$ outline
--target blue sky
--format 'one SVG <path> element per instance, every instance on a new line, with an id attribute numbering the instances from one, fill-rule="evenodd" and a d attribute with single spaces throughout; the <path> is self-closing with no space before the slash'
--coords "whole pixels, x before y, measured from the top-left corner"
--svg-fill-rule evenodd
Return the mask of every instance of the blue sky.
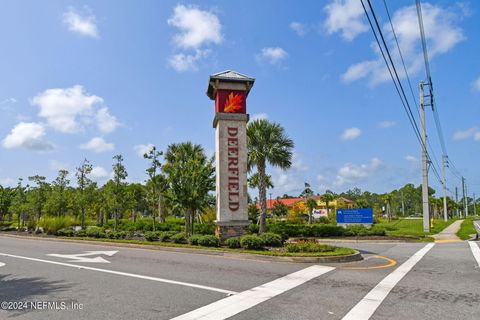
<path id="1" fill-rule="evenodd" d="M 358 0 L 336 1 L 258 1 L 203 1 L 199 2 L 155 1 L 1 1 L 0 9 L 0 185 L 14 185 L 17 179 L 38 173 L 53 179 L 61 167 L 73 171 L 85 156 L 95 166 L 94 178 L 102 184 L 109 178 L 113 155 L 123 153 L 130 181 L 144 181 L 147 162 L 139 156 L 151 143 L 164 150 L 169 143 L 189 140 L 203 145 L 208 154 L 214 151 L 213 104 L 205 94 L 209 74 L 232 68 L 257 79 L 247 101 L 247 110 L 253 118 L 264 117 L 283 125 L 296 144 L 293 167 L 285 172 L 271 168 L 275 186 L 271 194 L 300 193 L 304 182 L 309 182 L 317 193 L 328 188 L 338 192 L 355 186 L 375 192 L 387 192 L 409 182 L 418 184 L 420 180 L 420 148 L 376 47 L 373 37 Z M 469 184 L 469 191 L 480 193 L 480 169 L 478 165 L 480 138 L 480 66 L 478 62 L 480 19 L 478 2 L 433 1 L 422 4 L 438 108 L 449 156 Z M 425 78 L 414 1 L 393 1 L 389 8 L 417 99 L 419 81 Z M 397 56 L 382 1 L 372 1 L 392 51 Z M 429 136 L 439 162 L 441 153 L 431 111 L 427 115 Z M 460 182 L 448 171 L 449 187 L 452 191 Z M 431 175 L 431 185 L 439 191 L 439 182 Z"/>

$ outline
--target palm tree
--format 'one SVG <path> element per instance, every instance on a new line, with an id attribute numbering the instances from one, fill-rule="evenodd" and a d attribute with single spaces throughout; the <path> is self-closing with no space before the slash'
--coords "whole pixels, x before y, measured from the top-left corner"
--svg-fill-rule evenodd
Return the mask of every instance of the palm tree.
<path id="1" fill-rule="evenodd" d="M 213 164 L 213 158 L 209 159 L 206 156 L 202 147 L 189 142 L 173 144 L 168 146 L 165 155 L 165 162 L 163 169 L 167 176 L 169 187 L 167 191 L 167 195 L 173 206 L 184 210 L 185 214 L 185 232 L 187 237 L 190 237 L 193 224 L 193 218 L 196 211 L 210 205 L 210 201 L 209 192 L 215 189 L 215 168 Z"/>
<path id="2" fill-rule="evenodd" d="M 383 199 L 386 205 L 386 214 L 389 222 L 390 220 L 391 222 L 392 217 L 391 204 L 393 197 L 394 196 L 390 193 L 388 193 L 383 196 Z"/>
<path id="3" fill-rule="evenodd" d="M 272 123 L 265 119 L 259 119 L 250 123 L 247 128 L 248 171 L 250 171 L 255 167 L 257 168 L 258 178 L 258 184 L 260 207 L 260 223 L 259 232 L 262 233 L 266 231 L 266 167 L 267 163 L 275 167 L 286 169 L 292 166 L 292 150 L 294 146 L 294 142 L 287 136 L 284 129 L 280 124 Z"/>
<path id="4" fill-rule="evenodd" d="M 330 202 L 332 202 L 335 198 L 335 197 L 332 191 L 328 190 L 327 190 L 324 195 L 323 194 L 320 198 L 321 201 L 325 202 L 327 211 L 327 216 L 329 213 L 329 206 Z"/>
<path id="5" fill-rule="evenodd" d="M 312 224 L 312 213 L 315 208 L 317 205 L 316 199 L 310 198 L 306 200 L 306 206 L 308 207 L 309 211 L 308 216 L 309 214 L 308 223 L 308 224 Z"/>

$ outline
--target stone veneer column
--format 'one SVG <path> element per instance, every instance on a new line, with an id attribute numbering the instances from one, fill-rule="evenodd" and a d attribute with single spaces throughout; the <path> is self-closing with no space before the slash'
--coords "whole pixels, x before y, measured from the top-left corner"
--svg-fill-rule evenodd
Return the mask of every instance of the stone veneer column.
<path id="1" fill-rule="evenodd" d="M 214 120 L 213 126 L 216 130 L 216 200 L 217 205 L 216 210 L 216 234 L 222 242 L 228 238 L 241 236 L 246 233 L 248 224 L 248 200 L 247 177 L 247 147 L 246 126 L 249 118 L 249 114 L 223 113 L 217 113 Z"/>

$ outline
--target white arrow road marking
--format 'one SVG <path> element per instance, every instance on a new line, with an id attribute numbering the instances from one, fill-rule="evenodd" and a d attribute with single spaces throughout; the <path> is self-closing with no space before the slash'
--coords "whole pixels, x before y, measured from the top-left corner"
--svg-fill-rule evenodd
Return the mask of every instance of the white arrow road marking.
<path id="1" fill-rule="evenodd" d="M 118 252 L 119 251 L 86 251 L 86 252 L 79 254 L 46 254 L 49 256 L 58 257 L 67 259 L 71 259 L 67 262 L 77 262 L 84 263 L 82 262 L 93 263 L 111 263 L 99 255 L 103 255 L 112 256 Z M 98 256 L 94 258 L 88 258 L 88 256 L 92 256 L 94 255 Z"/>
<path id="2" fill-rule="evenodd" d="M 238 293 L 237 292 L 223 289 L 190 283 L 160 278 L 142 275 L 99 268 L 92 267 L 72 264 L 54 261 L 14 255 L 9 254 L 0 252 L 0 256 L 3 256 L 31 261 L 40 262 L 57 265 L 79 269 L 106 273 L 134 278 L 166 283 L 195 288 L 228 294 L 229 295 Z"/>
<path id="3" fill-rule="evenodd" d="M 390 292 L 403 277 L 416 265 L 435 244 L 434 243 L 430 243 L 418 251 L 405 262 L 386 277 L 379 283 L 356 305 L 341 319 L 343 320 L 368 320 L 373 314 Z"/>
<path id="4" fill-rule="evenodd" d="M 6 266 L 5 265 L 5 263 L 0 262 L 0 267 Z"/>
<path id="5" fill-rule="evenodd" d="M 251 308 L 280 294 L 296 287 L 310 280 L 335 269 L 334 267 L 314 265 L 249 290 L 236 294 L 177 317 L 171 320 L 194 320 L 198 319 L 207 320 L 221 320 L 229 318 L 243 311 Z"/>
<path id="6" fill-rule="evenodd" d="M 474 242 L 473 241 L 469 241 L 469 245 L 473 255 L 477 262 L 479 268 L 480 266 L 480 249 L 478 245 Z"/>

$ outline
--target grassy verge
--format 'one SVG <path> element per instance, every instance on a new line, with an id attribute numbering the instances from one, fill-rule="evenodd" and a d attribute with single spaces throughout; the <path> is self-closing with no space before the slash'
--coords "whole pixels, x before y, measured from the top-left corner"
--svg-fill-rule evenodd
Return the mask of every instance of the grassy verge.
<path id="1" fill-rule="evenodd" d="M 473 224 L 473 218 L 467 217 L 463 221 L 459 230 L 456 234 L 459 238 L 463 240 L 467 240 L 471 238 L 471 235 L 476 234 L 476 231 Z"/>
<path id="2" fill-rule="evenodd" d="M 161 242 L 152 242 L 136 240 L 103 239 L 83 237 L 55 237 L 57 238 L 66 239 L 81 240 L 97 242 L 122 243 L 162 247 L 171 247 L 195 249 L 199 249 L 231 252 L 240 253 L 244 253 L 260 255 L 273 256 L 296 257 L 314 257 L 337 256 L 342 256 L 354 254 L 355 250 L 349 248 L 335 247 L 335 251 L 328 252 L 308 253 L 293 253 L 274 250 L 276 251 L 262 250 L 264 251 L 250 250 L 236 249 L 221 247 L 211 247 L 195 246 L 186 244 L 182 244 Z"/>
<path id="3" fill-rule="evenodd" d="M 383 221 L 375 225 L 378 227 L 386 229 L 386 235 L 397 236 L 412 236 L 422 238 L 422 241 L 429 241 L 430 237 L 427 236 L 431 235 L 436 234 L 440 232 L 456 220 L 451 219 L 446 222 L 441 219 L 436 219 L 433 227 L 430 232 L 423 232 L 423 219 L 400 219 L 399 220 L 387 221 Z"/>

